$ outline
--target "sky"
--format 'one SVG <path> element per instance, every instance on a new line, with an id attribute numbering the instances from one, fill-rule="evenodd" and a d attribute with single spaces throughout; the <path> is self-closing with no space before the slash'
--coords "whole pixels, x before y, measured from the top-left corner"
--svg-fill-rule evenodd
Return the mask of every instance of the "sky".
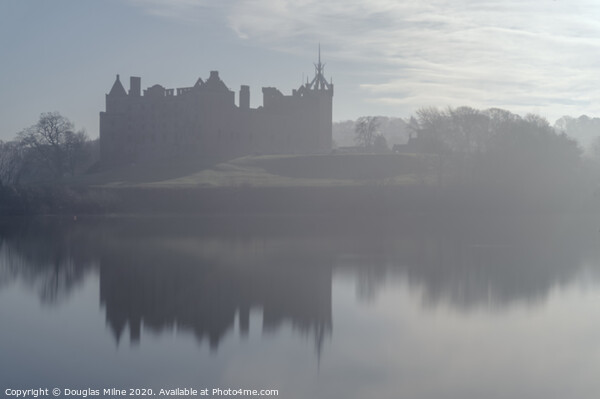
<path id="1" fill-rule="evenodd" d="M 364 0 L 101 0 L 91 1 L 69 0 L 0 0 L 0 140 L 10 140 L 21 130 L 34 124 L 43 112 L 58 111 L 93 138 L 98 136 L 99 114 L 117 73 L 128 90 L 130 76 L 141 76 L 143 89 L 158 83 L 168 88 L 192 86 L 199 77 L 206 79 L 216 69 L 228 87 L 237 93 L 241 84 L 251 85 L 251 107 L 262 105 L 262 87 L 276 87 L 287 95 L 313 74 L 320 42 L 326 78 L 334 80 L 333 121 L 342 121 L 370 114 L 406 118 L 422 107 L 469 106 L 482 109 L 502 108 L 518 114 L 537 113 L 552 123 L 562 115 L 600 117 L 600 2 L 585 0 L 452 0 Z"/>

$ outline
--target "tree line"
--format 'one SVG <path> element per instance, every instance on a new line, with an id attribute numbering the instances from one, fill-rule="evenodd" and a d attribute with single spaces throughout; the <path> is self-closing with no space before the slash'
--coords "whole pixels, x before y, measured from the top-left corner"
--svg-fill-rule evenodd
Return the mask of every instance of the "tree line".
<path id="1" fill-rule="evenodd" d="M 473 177 L 494 178 L 495 182 L 506 179 L 516 180 L 521 177 L 539 180 L 548 178 L 557 183 L 573 177 L 581 163 L 582 152 L 576 140 L 572 139 L 563 132 L 558 132 L 543 118 L 537 115 L 529 114 L 523 117 L 505 110 L 494 108 L 483 111 L 467 107 L 441 109 L 433 108 L 424 108 L 419 110 L 409 119 L 408 129 L 427 145 L 430 151 L 438 155 L 441 169 L 446 162 L 451 172 L 463 179 L 468 171 Z"/>
<path id="2" fill-rule="evenodd" d="M 0 215 L 7 215 L 41 213 L 61 213 L 66 211 L 97 212 L 101 207 L 97 200 L 91 197 L 89 192 L 68 187 L 72 178 L 83 173 L 98 160 L 98 141 L 89 139 L 83 129 L 76 130 L 74 124 L 67 118 L 56 112 L 42 113 L 36 124 L 22 130 L 10 141 L 0 141 Z"/>
<path id="3" fill-rule="evenodd" d="M 0 141 L 0 187 L 11 187 L 34 184 L 49 184 L 54 185 L 62 183 L 64 180 L 82 173 L 97 160 L 97 143 L 88 138 L 84 129 L 76 130 L 73 123 L 67 118 L 56 112 L 42 113 L 35 124 L 20 131 L 13 140 L 5 142 Z"/>
<path id="4" fill-rule="evenodd" d="M 584 118 L 574 119 L 562 118 L 554 127 L 543 117 L 533 114 L 521 116 L 502 109 L 494 108 L 482 110 L 464 106 L 455 108 L 444 108 L 426 107 L 418 110 L 406 120 L 405 133 L 410 138 L 408 146 L 404 146 L 403 151 L 427 157 L 430 175 L 434 175 L 438 185 L 442 186 L 491 192 L 501 196 L 526 196 L 530 198 L 562 198 L 576 194 L 583 194 L 589 188 L 600 188 L 600 129 L 585 155 L 577 141 L 560 128 L 589 122 Z M 378 117 L 363 117 L 354 122 L 355 144 L 365 152 L 382 152 L 375 147 L 376 140 L 381 134 L 378 130 Z"/>
<path id="5" fill-rule="evenodd" d="M 405 119 L 397 117 L 373 116 L 364 116 L 354 120 L 341 121 L 333 123 L 334 146 L 349 146 L 354 145 L 364 149 L 373 143 L 372 138 L 382 135 L 390 148 L 394 144 L 401 144 L 406 142 L 410 136 L 415 134 L 415 130 L 409 131 L 408 124 L 410 117 Z M 564 116 L 558 119 L 552 127 L 557 134 L 566 133 L 569 137 L 574 138 L 582 149 L 584 157 L 591 159 L 600 157 L 600 118 L 593 118 L 583 115 L 576 118 L 568 116 Z M 501 109 L 494 108 L 486 110 L 478 110 L 468 107 L 460 107 L 455 109 L 451 108 L 434 110 L 441 113 L 459 113 L 467 111 L 473 114 L 512 113 Z M 418 114 L 432 110 L 432 108 L 421 108 L 411 118 L 416 118 Z M 372 126 L 366 132 L 364 126 Z M 527 119 L 536 115 L 526 115 Z"/>
<path id="6" fill-rule="evenodd" d="M 443 108 L 428 107 L 419 109 L 407 120 L 367 116 L 353 122 L 355 144 L 366 152 L 392 152 L 380 128 L 383 122 L 386 128 L 395 127 L 402 135 L 410 137 L 416 154 L 427 159 L 420 173 L 434 175 L 438 185 L 456 187 L 491 187 L 497 191 L 532 193 L 548 197 L 567 192 L 574 192 L 582 187 L 579 183 L 600 187 L 600 134 L 594 140 L 589 153 L 596 157 L 594 162 L 582 156 L 583 152 L 576 140 L 552 126 L 542 117 L 532 114 L 521 116 L 502 109 L 495 108 L 480 110 L 471 107 Z M 8 200 L 18 203 L 30 197 L 31 192 L 46 187 L 68 187 L 72 177 L 85 172 L 98 160 L 98 141 L 90 140 L 83 129 L 76 130 L 72 122 L 58 112 L 42 113 L 37 123 L 19 132 L 12 141 L 0 142 L 0 208 L 7 208 Z M 563 118 L 564 125 L 590 122 L 585 120 L 568 120 Z M 419 181 L 429 181 L 420 176 Z"/>

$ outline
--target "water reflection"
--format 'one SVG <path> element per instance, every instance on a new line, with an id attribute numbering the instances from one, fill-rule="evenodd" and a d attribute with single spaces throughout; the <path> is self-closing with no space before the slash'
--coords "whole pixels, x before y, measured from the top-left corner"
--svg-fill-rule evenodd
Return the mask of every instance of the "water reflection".
<path id="1" fill-rule="evenodd" d="M 100 300 L 106 311 L 107 320 L 117 340 L 128 324 L 132 341 L 139 341 L 142 319 L 145 328 L 158 331 L 176 328 L 192 331 L 199 340 L 207 338 L 212 348 L 217 348 L 221 339 L 233 326 L 237 313 L 240 333 L 247 336 L 251 309 L 261 309 L 263 316 L 263 331 L 274 330 L 284 322 L 290 322 L 297 331 L 312 335 L 318 348 L 332 326 L 331 303 L 332 271 L 330 261 L 306 254 L 290 259 L 283 258 L 264 247 L 264 243 L 257 241 L 238 243 L 232 248 L 212 240 L 196 237 L 180 236 L 161 240 L 150 237 L 110 242 L 109 250 L 102 252 L 100 272 Z"/>
<path id="2" fill-rule="evenodd" d="M 426 308 L 443 304 L 462 311 L 476 309 L 499 310 L 515 305 L 542 303 L 554 287 L 575 283 L 582 272 L 595 275 L 598 262 L 598 233 L 594 225 L 562 217 L 516 218 L 472 218 L 445 219 L 417 217 L 398 220 L 333 221 L 326 218 L 170 218 L 64 220 L 52 219 L 3 223 L 0 232 L 0 288 L 20 279 L 38 295 L 43 303 L 52 304 L 65 299 L 90 271 L 99 275 L 100 304 L 105 313 L 107 325 L 118 344 L 128 328 L 131 342 L 139 342 L 142 328 L 158 333 L 175 330 L 192 332 L 200 342 L 207 341 L 212 349 L 217 349 L 223 337 L 237 325 L 241 336 L 248 335 L 251 310 L 262 311 L 263 332 L 275 331 L 287 322 L 297 332 L 311 337 L 318 351 L 333 328 L 332 301 L 332 283 L 336 273 L 353 275 L 359 300 L 374 301 L 381 290 L 397 281 L 405 281 L 420 295 Z"/>
<path id="3" fill-rule="evenodd" d="M 38 294 L 43 303 L 48 304 L 56 303 L 66 299 L 71 291 L 82 282 L 87 272 L 97 267 L 98 263 L 93 252 L 88 250 L 90 243 L 67 223 L 63 223 L 51 219 L 33 221 L 11 220 L 0 223 L 0 287 L 5 286 L 18 278 Z"/>
<path id="4" fill-rule="evenodd" d="M 385 234 L 373 243 L 364 243 L 362 248 L 348 252 L 341 262 L 341 266 L 353 270 L 358 276 L 357 296 L 370 301 L 390 280 L 400 278 L 421 294 L 423 306 L 433 307 L 443 304 L 461 311 L 468 311 L 483 308 L 487 310 L 502 310 L 512 305 L 541 304 L 553 289 L 575 283 L 584 274 L 587 279 L 597 279 L 600 264 L 599 236 L 596 222 L 587 218 L 572 218 L 555 215 L 547 215 L 536 217 L 519 215 L 498 217 L 480 216 L 476 221 L 459 218 L 442 221 L 438 220 L 420 225 L 413 225 L 391 236 Z"/>

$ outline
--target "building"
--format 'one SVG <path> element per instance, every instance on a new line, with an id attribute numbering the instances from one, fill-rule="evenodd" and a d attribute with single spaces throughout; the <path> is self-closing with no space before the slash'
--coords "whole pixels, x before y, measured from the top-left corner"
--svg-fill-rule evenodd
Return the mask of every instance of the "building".
<path id="1" fill-rule="evenodd" d="M 106 110 L 100 113 L 100 150 L 102 163 L 109 165 L 182 157 L 203 157 L 210 160 L 225 159 L 252 154 L 296 154 L 323 153 L 331 151 L 332 141 L 332 108 L 333 84 L 325 79 L 319 51 L 319 60 L 315 67 L 315 77 L 286 96 L 274 87 L 263 87 L 263 105 L 257 108 L 250 108 L 250 91 L 248 86 L 241 85 L 238 104 L 235 104 L 235 95 L 220 78 L 217 71 L 211 71 L 208 80 L 198 79 L 194 86 L 174 89 L 167 89 L 158 84 L 141 92 L 141 77 L 131 77 L 129 91 L 125 90 L 118 75 L 110 91 L 106 96 Z"/>

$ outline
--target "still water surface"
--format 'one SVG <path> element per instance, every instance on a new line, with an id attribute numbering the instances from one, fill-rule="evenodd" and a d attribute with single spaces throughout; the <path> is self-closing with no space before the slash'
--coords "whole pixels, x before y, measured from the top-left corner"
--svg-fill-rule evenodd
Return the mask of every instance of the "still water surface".
<path id="1" fill-rule="evenodd" d="M 225 218 L 118 218 L 67 220 L 52 219 L 2 222 L 0 231 L 0 389 L 13 388 L 208 388 L 279 389 L 279 398 L 598 398 L 600 391 L 600 239 L 596 219 L 548 216 L 453 218 L 417 217 L 391 221 L 344 221 L 321 218 L 253 217 Z"/>

